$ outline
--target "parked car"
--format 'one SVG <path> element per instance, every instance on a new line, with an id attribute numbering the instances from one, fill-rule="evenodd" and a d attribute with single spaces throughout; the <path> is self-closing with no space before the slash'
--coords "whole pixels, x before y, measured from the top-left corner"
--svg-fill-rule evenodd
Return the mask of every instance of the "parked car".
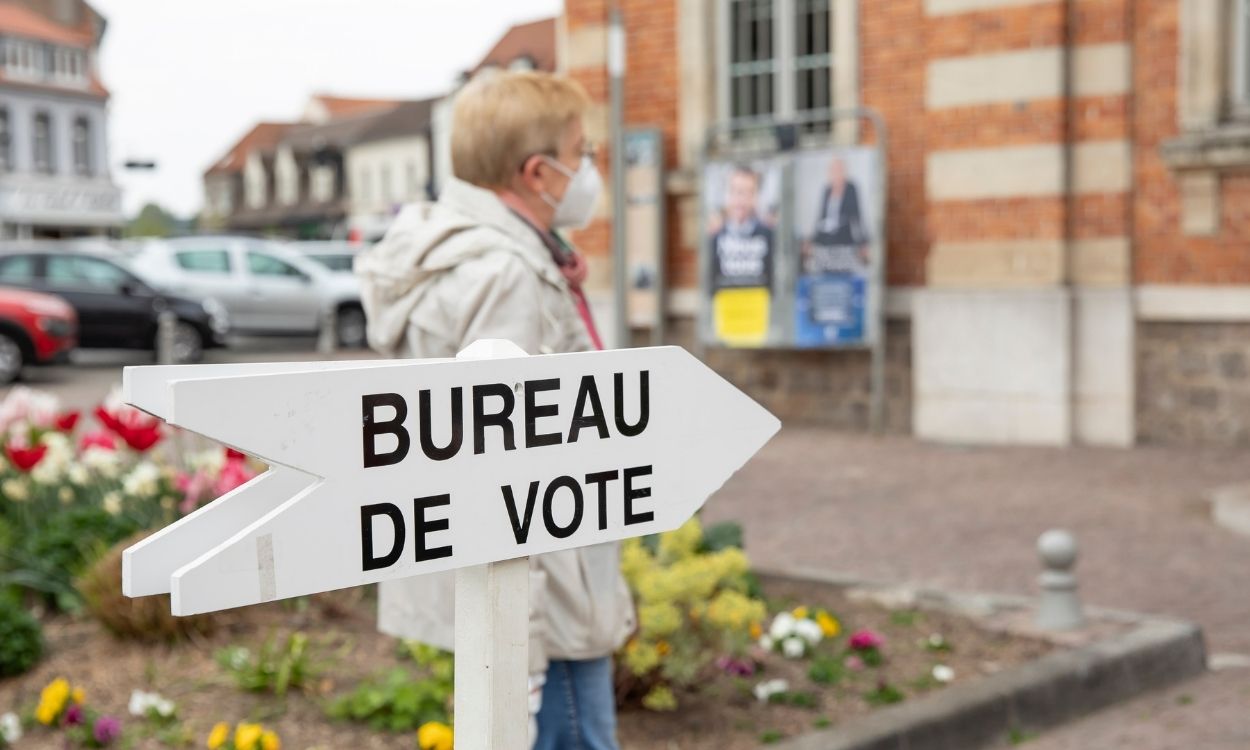
<path id="1" fill-rule="evenodd" d="M 79 323 L 78 345 L 83 348 L 156 350 L 159 313 L 169 309 L 176 314 L 173 353 L 176 362 L 197 362 L 205 349 L 222 346 L 228 323 L 224 309 L 215 302 L 204 303 L 159 292 L 109 254 L 58 243 L 26 245 L 7 243 L 0 250 L 0 285 L 54 294 L 68 302 L 76 311 Z"/>
<path id="2" fill-rule="evenodd" d="M 151 241 L 132 259 L 133 266 L 161 289 L 199 299 L 218 301 L 227 310 L 232 332 L 259 335 L 318 334 L 328 312 L 335 312 L 335 334 L 342 347 L 363 347 L 366 342 L 365 316 L 361 305 L 359 284 L 354 276 L 331 271 L 283 244 L 246 237 L 205 236 Z"/>
<path id="3" fill-rule="evenodd" d="M 358 242 L 336 241 L 299 241 L 289 243 L 285 246 L 320 264 L 333 272 L 352 274 L 355 257 L 370 246 Z"/>
<path id="4" fill-rule="evenodd" d="M 0 287 L 0 384 L 7 384 L 19 377 L 24 366 L 48 364 L 65 360 L 76 344 L 78 322 L 74 308 L 62 299 L 49 295 L 25 290 Z"/>

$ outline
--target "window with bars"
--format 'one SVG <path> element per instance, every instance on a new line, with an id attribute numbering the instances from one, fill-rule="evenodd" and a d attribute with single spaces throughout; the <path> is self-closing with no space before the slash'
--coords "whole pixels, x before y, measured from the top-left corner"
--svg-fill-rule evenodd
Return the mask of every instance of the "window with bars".
<path id="1" fill-rule="evenodd" d="M 51 116 L 47 113 L 40 113 L 34 116 L 33 143 L 34 168 L 36 172 L 44 174 L 52 174 L 55 168 L 54 157 L 54 151 L 52 139 L 52 123 Z"/>
<path id="2" fill-rule="evenodd" d="M 91 123 L 87 117 L 80 116 L 74 120 L 73 129 L 73 159 L 75 174 L 85 177 L 90 177 L 93 173 L 92 163 L 91 132 Z"/>
<path id="3" fill-rule="evenodd" d="M 11 124 L 9 110 L 6 108 L 0 108 L 0 172 L 8 172 L 13 170 Z"/>
<path id="4" fill-rule="evenodd" d="M 725 4 L 721 27 L 724 31 L 722 78 L 723 112 L 739 132 L 750 130 L 753 124 L 765 125 L 774 120 L 799 121 L 806 132 L 829 131 L 828 111 L 832 106 L 832 72 L 833 64 L 831 0 L 730 0 Z"/>

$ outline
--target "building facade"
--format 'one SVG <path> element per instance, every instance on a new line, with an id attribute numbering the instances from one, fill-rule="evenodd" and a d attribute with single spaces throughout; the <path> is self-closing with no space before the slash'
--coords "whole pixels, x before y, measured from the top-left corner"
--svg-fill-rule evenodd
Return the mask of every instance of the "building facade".
<path id="1" fill-rule="evenodd" d="M 619 0 L 626 31 L 625 124 L 663 130 L 666 183 L 668 310 L 676 341 L 693 344 L 693 319 L 699 308 L 700 157 L 710 129 L 757 118 L 820 121 L 822 111 L 871 107 L 887 123 L 887 424 L 929 439 L 970 443 L 1111 444 L 1182 441 L 1250 444 L 1250 123 L 1250 6 L 1246 0 L 754 0 Z M 706 358 L 785 419 L 861 428 L 867 421 L 868 356 L 861 352 L 709 350 Z M 559 34 L 561 67 L 586 86 L 595 102 L 593 137 L 608 140 L 607 1 L 567 0 Z M 607 269 L 611 220 L 605 199 L 597 222 L 576 238 L 600 269 Z M 839 144 L 878 142 L 873 129 L 839 117 L 823 125 Z"/>
<path id="2" fill-rule="evenodd" d="M 107 148 L 107 93 L 97 72 L 97 51 L 104 32 L 105 20 L 84 2 L 41 2 L 33 1 L 0 4 L 0 239 L 58 238 L 116 233 L 123 222 L 120 190 L 111 180 Z"/>

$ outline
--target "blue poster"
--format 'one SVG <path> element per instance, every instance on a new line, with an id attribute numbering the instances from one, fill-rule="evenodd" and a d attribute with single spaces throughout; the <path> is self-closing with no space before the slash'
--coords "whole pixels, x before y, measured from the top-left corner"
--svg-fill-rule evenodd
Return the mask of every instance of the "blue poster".
<path id="1" fill-rule="evenodd" d="M 801 274 L 797 282 L 795 304 L 796 315 L 795 344 L 799 347 L 824 347 L 863 343 L 865 336 L 865 300 L 866 280 L 864 276 L 852 273 Z"/>

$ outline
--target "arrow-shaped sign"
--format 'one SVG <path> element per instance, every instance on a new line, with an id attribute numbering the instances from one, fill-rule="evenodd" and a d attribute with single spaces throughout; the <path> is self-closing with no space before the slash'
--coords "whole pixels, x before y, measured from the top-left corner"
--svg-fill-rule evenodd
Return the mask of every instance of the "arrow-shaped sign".
<path id="1" fill-rule="evenodd" d="M 671 347 L 529 357 L 507 342 L 478 342 L 455 361 L 388 361 L 298 365 L 203 368 L 129 368 L 126 373 L 128 399 L 172 423 L 259 457 L 275 468 L 127 551 L 123 585 L 130 596 L 170 590 L 174 614 L 192 614 L 657 533 L 678 527 L 779 429 L 778 420 L 681 348 Z"/>

